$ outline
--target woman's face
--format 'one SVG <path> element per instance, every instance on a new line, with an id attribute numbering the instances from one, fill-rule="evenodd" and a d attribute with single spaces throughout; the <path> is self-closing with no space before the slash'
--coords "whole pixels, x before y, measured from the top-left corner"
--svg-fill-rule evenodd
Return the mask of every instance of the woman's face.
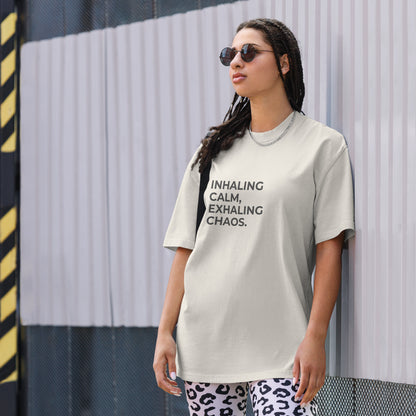
<path id="1" fill-rule="evenodd" d="M 255 57 L 251 62 L 245 62 L 241 57 L 240 52 L 235 56 L 230 65 L 229 74 L 235 90 L 238 95 L 249 98 L 252 100 L 259 96 L 276 95 L 276 88 L 281 88 L 282 84 L 272 47 L 265 41 L 262 32 L 251 28 L 244 28 L 235 35 L 232 45 L 239 52 L 244 44 L 253 44 L 258 52 Z M 283 66 L 282 68 L 283 73 L 285 73 Z"/>

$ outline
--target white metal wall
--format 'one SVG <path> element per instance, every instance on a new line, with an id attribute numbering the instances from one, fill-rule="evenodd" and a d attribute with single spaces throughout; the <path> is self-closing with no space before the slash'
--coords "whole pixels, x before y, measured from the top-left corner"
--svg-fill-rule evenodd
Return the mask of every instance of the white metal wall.
<path id="1" fill-rule="evenodd" d="M 157 326 L 172 256 L 160 248 L 186 162 L 209 126 L 220 122 L 233 96 L 227 70 L 218 63 L 218 50 L 231 43 L 235 27 L 245 19 L 267 15 L 283 21 L 297 34 L 303 58 L 306 88 L 305 113 L 342 131 L 348 141 L 355 175 L 356 215 L 357 234 L 344 258 L 343 292 L 331 327 L 329 361 L 331 374 L 386 380 L 416 384 L 415 274 L 416 270 L 416 119 L 416 38 L 410 34 L 416 17 L 416 2 L 409 0 L 249 0 L 81 35 L 24 44 L 22 51 L 21 91 L 22 195 L 21 307 L 23 324 Z"/>

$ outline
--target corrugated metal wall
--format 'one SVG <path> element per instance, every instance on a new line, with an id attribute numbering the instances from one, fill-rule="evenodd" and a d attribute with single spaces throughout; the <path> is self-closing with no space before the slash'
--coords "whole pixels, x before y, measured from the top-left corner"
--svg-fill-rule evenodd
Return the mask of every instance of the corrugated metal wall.
<path id="1" fill-rule="evenodd" d="M 157 326 L 172 256 L 160 248 L 186 162 L 209 126 L 220 122 L 233 95 L 226 70 L 217 59 L 220 48 L 231 43 L 234 29 L 244 19 L 261 16 L 275 17 L 289 24 L 299 39 L 303 57 L 306 88 L 305 113 L 342 131 L 348 141 L 355 175 L 357 235 L 344 257 L 344 279 L 340 301 L 331 328 L 329 361 L 331 374 L 378 379 L 416 384 L 415 272 L 416 232 L 415 102 L 416 38 L 410 34 L 416 15 L 415 1 L 370 0 L 322 0 L 265 1 L 251 0 L 64 38 L 24 44 L 22 52 L 21 94 L 22 188 L 22 317 L 24 324 Z"/>

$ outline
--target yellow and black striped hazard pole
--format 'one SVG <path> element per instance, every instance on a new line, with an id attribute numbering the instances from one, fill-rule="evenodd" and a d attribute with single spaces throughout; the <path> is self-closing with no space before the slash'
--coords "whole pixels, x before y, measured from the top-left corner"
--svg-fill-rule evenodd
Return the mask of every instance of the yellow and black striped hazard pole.
<path id="1" fill-rule="evenodd" d="M 17 55 L 17 16 L 14 1 L 10 0 L 1 0 L 0 5 L 1 29 L 0 36 L 1 46 L 0 50 L 1 60 L 0 76 L 1 80 L 0 93 L 0 122 L 1 126 L 0 141 L 0 410 L 1 416 L 17 416 L 18 353 L 17 298 L 18 294 L 17 265 L 18 186 L 17 117 L 17 73 L 16 69 Z"/>

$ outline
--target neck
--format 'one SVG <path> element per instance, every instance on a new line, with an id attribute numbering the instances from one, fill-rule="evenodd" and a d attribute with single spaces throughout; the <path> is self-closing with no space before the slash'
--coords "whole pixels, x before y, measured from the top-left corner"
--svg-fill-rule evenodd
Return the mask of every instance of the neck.
<path id="1" fill-rule="evenodd" d="M 250 99 L 251 117 L 251 130 L 254 132 L 262 132 L 271 130 L 277 126 L 287 118 L 291 114 L 293 110 L 287 98 L 286 94 L 283 90 L 281 93 L 273 96 L 265 97 L 254 97 Z"/>

